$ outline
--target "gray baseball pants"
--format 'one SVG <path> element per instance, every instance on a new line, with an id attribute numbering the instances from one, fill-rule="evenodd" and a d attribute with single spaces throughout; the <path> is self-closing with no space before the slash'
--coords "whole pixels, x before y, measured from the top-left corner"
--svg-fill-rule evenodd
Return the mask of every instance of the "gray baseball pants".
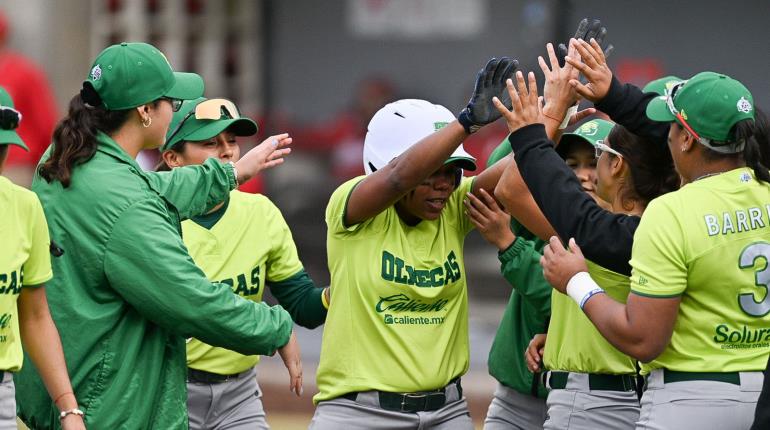
<path id="1" fill-rule="evenodd" d="M 359 392 L 355 401 L 344 398 L 338 398 L 318 403 L 314 416 L 308 430 L 386 430 L 473 430 L 473 425 L 465 398 L 460 398 L 458 390 L 453 383 L 446 387 L 446 404 L 439 410 L 411 413 L 386 410 L 380 407 L 378 392 L 374 391 Z"/>
<path id="2" fill-rule="evenodd" d="M 762 372 L 740 372 L 740 385 L 724 382 L 700 380 L 664 383 L 663 370 L 659 369 L 651 372 L 647 380 L 647 386 L 641 400 L 641 414 L 636 430 L 693 430 L 697 429 L 722 430 L 734 430 L 749 429 L 753 422 L 755 409 L 764 379 Z"/>
<path id="3" fill-rule="evenodd" d="M 187 382 L 188 396 L 187 404 L 188 406 L 189 430 L 240 430 L 269 429 L 261 400 L 261 391 L 257 382 L 255 368 L 247 373 L 235 379 L 224 382 L 211 384 L 191 382 Z"/>
<path id="4" fill-rule="evenodd" d="M 568 376 L 566 388 L 562 389 L 554 389 L 550 391 L 547 400 L 548 416 L 543 426 L 545 430 L 584 430 L 611 429 L 615 430 L 634 429 L 640 413 L 640 404 L 635 391 L 589 390 L 588 374 L 576 373 L 571 372 Z"/>
<path id="5" fill-rule="evenodd" d="M 0 430 L 17 430 L 15 388 L 12 373 L 5 371 L 0 384 Z"/>
<path id="6" fill-rule="evenodd" d="M 542 429 L 547 413 L 546 400 L 519 392 L 499 383 L 498 384 L 484 423 L 483 430 L 519 430 Z"/>

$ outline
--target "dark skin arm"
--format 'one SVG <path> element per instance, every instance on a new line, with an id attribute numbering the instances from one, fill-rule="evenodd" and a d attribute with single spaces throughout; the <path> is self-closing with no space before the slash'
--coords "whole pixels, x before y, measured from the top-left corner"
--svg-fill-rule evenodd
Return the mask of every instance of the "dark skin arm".
<path id="1" fill-rule="evenodd" d="M 646 297 L 631 293 L 626 304 L 619 303 L 605 294 L 595 294 L 585 304 L 583 310 L 599 331 L 610 343 L 620 351 L 643 362 L 652 361 L 664 351 L 670 341 L 678 314 L 681 297 L 666 298 Z M 555 289 L 566 295 L 567 283 L 576 273 L 588 271 L 583 254 L 573 240 L 570 240 L 570 250 L 565 249 L 557 237 L 552 237 L 545 248 L 541 263 L 545 277 Z"/>
<path id="2" fill-rule="evenodd" d="M 467 129 L 456 120 L 419 141 L 382 168 L 369 175 L 354 188 L 349 197 L 343 222 L 347 225 L 355 225 L 373 217 L 394 204 L 410 191 L 419 185 L 440 168 L 467 136 L 471 132 L 499 118 L 499 114 L 490 101 L 495 96 L 502 96 L 506 81 L 518 63 L 505 57 L 499 60 L 492 58 L 477 76 L 474 91 L 468 106 L 461 114 L 460 118 L 472 122 L 474 126 Z M 478 176 L 474 182 L 474 192 L 480 188 L 494 188 L 504 168 L 494 166 Z"/>
<path id="3" fill-rule="evenodd" d="M 385 166 L 369 175 L 354 188 L 349 197 L 344 221 L 345 225 L 355 225 L 375 216 L 394 204 L 402 197 L 429 177 L 434 171 L 438 170 L 467 136 L 465 131 L 458 121 L 453 121 L 445 127 L 426 137 Z"/>

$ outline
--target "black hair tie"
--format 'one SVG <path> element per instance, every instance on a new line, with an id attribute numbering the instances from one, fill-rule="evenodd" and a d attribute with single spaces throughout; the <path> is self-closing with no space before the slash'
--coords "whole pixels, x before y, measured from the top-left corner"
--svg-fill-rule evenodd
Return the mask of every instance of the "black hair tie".
<path id="1" fill-rule="evenodd" d="M 84 103 L 92 107 L 97 107 L 102 105 L 102 101 L 99 95 L 90 83 L 84 82 L 81 90 L 80 91 L 80 96 Z"/>
<path id="2" fill-rule="evenodd" d="M 17 128 L 21 120 L 21 115 L 18 111 L 13 108 L 5 106 L 0 106 L 0 127 L 4 130 L 13 130 Z"/>

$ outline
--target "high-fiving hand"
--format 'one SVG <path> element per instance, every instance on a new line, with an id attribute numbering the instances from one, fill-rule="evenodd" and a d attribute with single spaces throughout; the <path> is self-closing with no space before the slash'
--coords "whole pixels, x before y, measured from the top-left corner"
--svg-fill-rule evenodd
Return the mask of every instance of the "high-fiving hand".
<path id="1" fill-rule="evenodd" d="M 612 79 L 612 73 L 606 61 L 606 57 L 597 41 L 592 38 L 589 43 L 584 40 L 577 40 L 573 42 L 576 50 L 580 57 L 578 58 L 568 55 L 565 60 L 581 73 L 586 78 L 587 82 L 585 85 L 576 79 L 571 79 L 570 84 L 574 87 L 578 94 L 594 103 L 601 101 L 608 93 Z"/>
<path id="2" fill-rule="evenodd" d="M 529 84 L 529 88 L 527 88 L 522 71 L 517 71 L 516 76 L 518 91 L 515 87 L 511 79 L 506 80 L 506 85 L 508 93 L 511 99 L 512 108 L 509 110 L 497 96 L 492 99 L 494 105 L 506 121 L 509 131 L 513 132 L 525 126 L 536 123 L 542 122 L 541 115 L 541 103 L 538 96 L 536 80 L 533 72 L 529 72 L 528 76 Z"/>
<path id="3" fill-rule="evenodd" d="M 478 72 L 473 92 L 468 104 L 459 114 L 458 120 L 468 134 L 473 133 L 485 125 L 495 121 L 500 117 L 500 113 L 494 108 L 491 100 L 495 97 L 505 99 L 505 88 L 507 80 L 512 77 L 518 66 L 518 61 L 505 57 L 499 59 L 493 58 L 488 61 L 484 68 Z"/>

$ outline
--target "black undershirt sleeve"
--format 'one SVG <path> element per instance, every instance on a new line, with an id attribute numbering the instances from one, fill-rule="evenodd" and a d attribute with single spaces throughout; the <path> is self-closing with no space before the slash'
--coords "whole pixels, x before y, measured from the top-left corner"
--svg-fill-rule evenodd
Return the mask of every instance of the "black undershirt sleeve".
<path id="1" fill-rule="evenodd" d="M 646 112 L 647 106 L 651 100 L 658 96 L 655 92 L 645 93 L 635 86 L 630 84 L 623 84 L 613 76 L 608 93 L 595 107 L 609 116 L 615 122 L 622 125 L 631 132 L 637 135 L 651 140 L 657 144 L 666 145 L 669 128 L 669 123 L 653 121 L 647 117 Z"/>
<path id="2" fill-rule="evenodd" d="M 598 206 L 591 196 L 584 192 L 576 176 L 555 151 L 553 143 L 549 140 L 542 124 L 534 124 L 522 128 L 511 134 L 508 138 L 512 148 L 518 168 L 534 199 L 545 216 L 565 243 L 572 236 L 581 248 L 586 258 L 603 267 L 621 274 L 630 275 L 630 258 L 634 233 L 639 223 L 640 217 L 613 213 L 605 210 Z"/>

